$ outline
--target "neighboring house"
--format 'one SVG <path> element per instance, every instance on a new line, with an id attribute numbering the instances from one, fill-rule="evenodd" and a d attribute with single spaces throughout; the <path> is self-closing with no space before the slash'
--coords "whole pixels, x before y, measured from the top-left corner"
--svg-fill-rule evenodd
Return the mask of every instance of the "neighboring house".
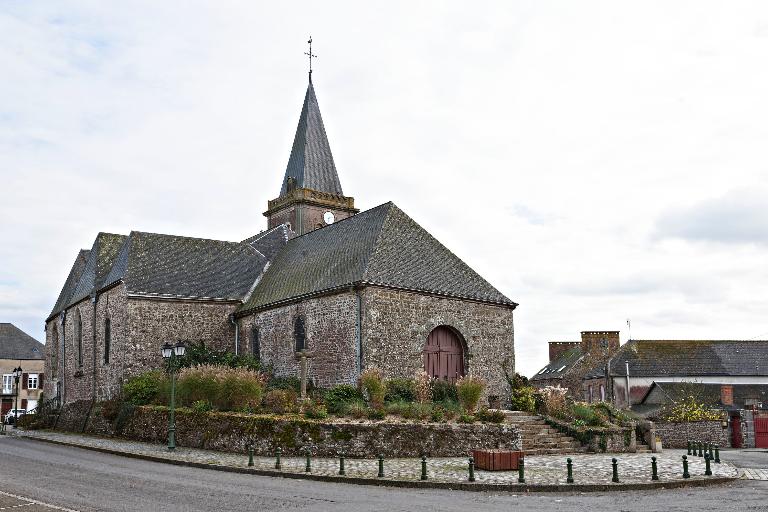
<path id="1" fill-rule="evenodd" d="M 728 438 L 732 447 L 745 447 L 768 448 L 768 384 L 729 384 L 655 381 L 638 404 L 631 406 L 633 410 L 651 419 L 664 419 L 665 412 L 676 404 L 683 403 L 691 397 L 698 403 L 723 410 L 729 422 L 723 426 L 728 429 Z"/>
<path id="2" fill-rule="evenodd" d="M 582 392 L 582 379 L 586 373 L 597 365 L 605 363 L 610 355 L 618 351 L 620 343 L 618 331 L 581 331 L 581 341 L 555 341 L 549 342 L 549 363 L 532 377 L 528 380 L 534 387 L 541 388 L 548 386 L 554 386 L 567 388 L 571 396 L 578 399 L 586 399 L 603 400 L 607 397 L 605 388 L 598 386 L 590 390 L 585 397 Z"/>
<path id="3" fill-rule="evenodd" d="M 43 375 L 44 359 L 44 345 L 22 331 L 11 323 L 0 323 L 0 374 L 2 374 L 1 410 L 3 418 L 10 409 L 16 407 L 18 393 L 18 409 L 31 410 L 37 407 L 44 381 Z M 12 371 L 20 366 L 23 372 L 17 389 Z"/>
<path id="4" fill-rule="evenodd" d="M 125 379 L 161 365 L 160 346 L 167 341 L 187 340 L 258 357 L 280 376 L 298 375 L 298 352 L 309 352 L 309 377 L 319 386 L 356 382 L 364 368 L 377 367 L 388 377 L 410 377 L 421 368 L 436 378 L 452 380 L 467 373 L 487 379 L 490 393 L 508 397 L 504 368 L 514 370 L 513 311 L 517 304 L 502 294 L 391 202 L 359 213 L 352 197 L 344 196 L 310 79 L 280 193 L 267 207 L 268 230 L 237 243 L 134 231 L 127 235 L 100 233 L 89 250 L 80 250 L 56 303 L 46 321 L 48 392 L 69 401 L 115 396 Z M 248 227 L 253 220 L 234 219 Z"/>
<path id="5" fill-rule="evenodd" d="M 768 385 L 768 341 L 708 340 L 631 340 L 610 358 L 608 379 L 603 365 L 594 367 L 584 378 L 583 387 L 585 394 L 589 387 L 605 386 L 612 401 L 617 407 L 627 407 L 629 397 L 629 405 L 639 404 L 645 397 L 654 382 L 695 382 L 699 384 Z"/>

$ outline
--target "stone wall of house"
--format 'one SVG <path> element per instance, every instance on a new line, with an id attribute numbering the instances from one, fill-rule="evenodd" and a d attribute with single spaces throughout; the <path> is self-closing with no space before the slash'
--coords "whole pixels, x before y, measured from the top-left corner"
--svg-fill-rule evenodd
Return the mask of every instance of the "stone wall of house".
<path id="1" fill-rule="evenodd" d="M 208 346 L 218 349 L 234 350 L 234 327 L 228 318 L 236 310 L 236 304 L 216 302 L 164 300 L 129 297 L 127 301 L 127 344 L 121 360 L 122 379 L 128 379 L 153 368 L 160 368 L 163 364 L 160 349 L 165 342 L 187 341 L 194 343 L 204 342 Z"/>
<path id="2" fill-rule="evenodd" d="M 509 399 L 509 390 L 504 374 L 504 366 L 512 374 L 514 370 L 514 345 L 513 312 L 511 308 L 377 287 L 366 287 L 362 292 L 362 356 L 364 368 L 376 367 L 382 370 L 387 377 L 413 377 L 415 373 L 423 368 L 423 350 L 428 336 L 432 330 L 441 325 L 449 326 L 460 333 L 466 345 L 465 370 L 468 374 L 485 378 L 488 383 L 487 394 L 498 395 L 506 403 Z"/>
<path id="3" fill-rule="evenodd" d="M 698 422 L 654 422 L 654 428 L 656 437 L 661 438 L 663 448 L 687 448 L 687 440 L 709 442 L 713 443 L 721 447 L 730 447 L 730 441 L 728 433 L 728 428 L 723 428 L 720 421 L 702 421 Z"/>
<path id="4" fill-rule="evenodd" d="M 84 299 L 68 309 L 63 328 L 65 335 L 65 341 L 63 363 L 63 372 L 65 373 L 62 391 L 65 401 L 90 400 L 93 394 L 93 333 L 94 303 L 89 299 Z M 78 314 L 80 319 L 81 333 L 77 334 Z M 80 337 L 83 345 L 80 345 Z"/>
<path id="5" fill-rule="evenodd" d="M 293 304 L 255 313 L 239 320 L 241 350 L 253 353 L 255 329 L 258 329 L 259 347 L 259 356 L 263 362 L 271 366 L 277 376 L 299 376 L 300 368 L 295 349 L 294 325 L 298 316 L 304 318 L 305 346 L 311 355 L 308 364 L 309 376 L 316 386 L 325 387 L 343 383 L 354 384 L 358 377 L 356 330 L 357 298 L 354 292 L 345 292 L 339 294 L 319 297 Z"/>

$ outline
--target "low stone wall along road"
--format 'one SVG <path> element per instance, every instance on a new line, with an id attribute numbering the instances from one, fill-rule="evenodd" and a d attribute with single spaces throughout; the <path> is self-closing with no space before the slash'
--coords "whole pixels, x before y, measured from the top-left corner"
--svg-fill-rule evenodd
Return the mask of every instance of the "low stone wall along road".
<path id="1" fill-rule="evenodd" d="M 464 492 L 445 489 L 420 489 L 364 486 L 214 471 L 147 461 L 43 442 L 16 436 L 0 436 L 0 491 L 81 512 L 146 511 L 174 512 L 279 510 L 284 511 L 343 511 L 366 512 L 370 511 L 465 512 L 469 510 L 496 511 L 524 510 L 532 512 L 588 510 L 598 512 L 702 511 L 727 503 L 728 512 L 763 511 L 768 500 L 768 481 L 737 480 L 721 485 L 697 488 L 611 492 L 567 493 Z M 13 510 L 48 510 L 27 505 Z M 247 463 L 247 458 L 239 458 L 240 465 Z M 366 461 L 366 469 L 374 466 L 371 461 Z"/>

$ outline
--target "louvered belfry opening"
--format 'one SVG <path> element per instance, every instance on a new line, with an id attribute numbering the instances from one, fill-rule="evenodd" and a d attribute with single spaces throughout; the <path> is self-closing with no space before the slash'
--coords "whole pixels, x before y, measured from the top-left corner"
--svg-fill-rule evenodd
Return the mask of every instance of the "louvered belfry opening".
<path id="1" fill-rule="evenodd" d="M 454 382 L 465 374 L 463 344 L 457 333 L 448 326 L 437 326 L 429 335 L 423 352 L 424 368 L 428 375 L 432 378 Z"/>

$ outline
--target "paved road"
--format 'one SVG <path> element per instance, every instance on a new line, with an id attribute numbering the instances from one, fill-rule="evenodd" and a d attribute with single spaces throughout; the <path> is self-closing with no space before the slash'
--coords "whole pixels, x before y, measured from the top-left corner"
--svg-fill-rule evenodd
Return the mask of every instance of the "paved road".
<path id="1" fill-rule="evenodd" d="M 201 469 L 179 467 L 119 457 L 70 447 L 51 445 L 31 440 L 1 436 L 0 441 L 0 490 L 62 507 L 83 511 L 235 511 L 264 510 L 287 511 L 408 511 L 508 511 L 524 507 L 528 511 L 564 511 L 584 510 L 613 512 L 692 511 L 708 510 L 718 503 L 728 503 L 729 512 L 763 510 L 768 500 L 768 482 L 748 481 L 701 489 L 686 489 L 650 492 L 621 492 L 578 494 L 558 494 L 517 496 L 509 494 L 381 488 L 233 474 Z"/>

